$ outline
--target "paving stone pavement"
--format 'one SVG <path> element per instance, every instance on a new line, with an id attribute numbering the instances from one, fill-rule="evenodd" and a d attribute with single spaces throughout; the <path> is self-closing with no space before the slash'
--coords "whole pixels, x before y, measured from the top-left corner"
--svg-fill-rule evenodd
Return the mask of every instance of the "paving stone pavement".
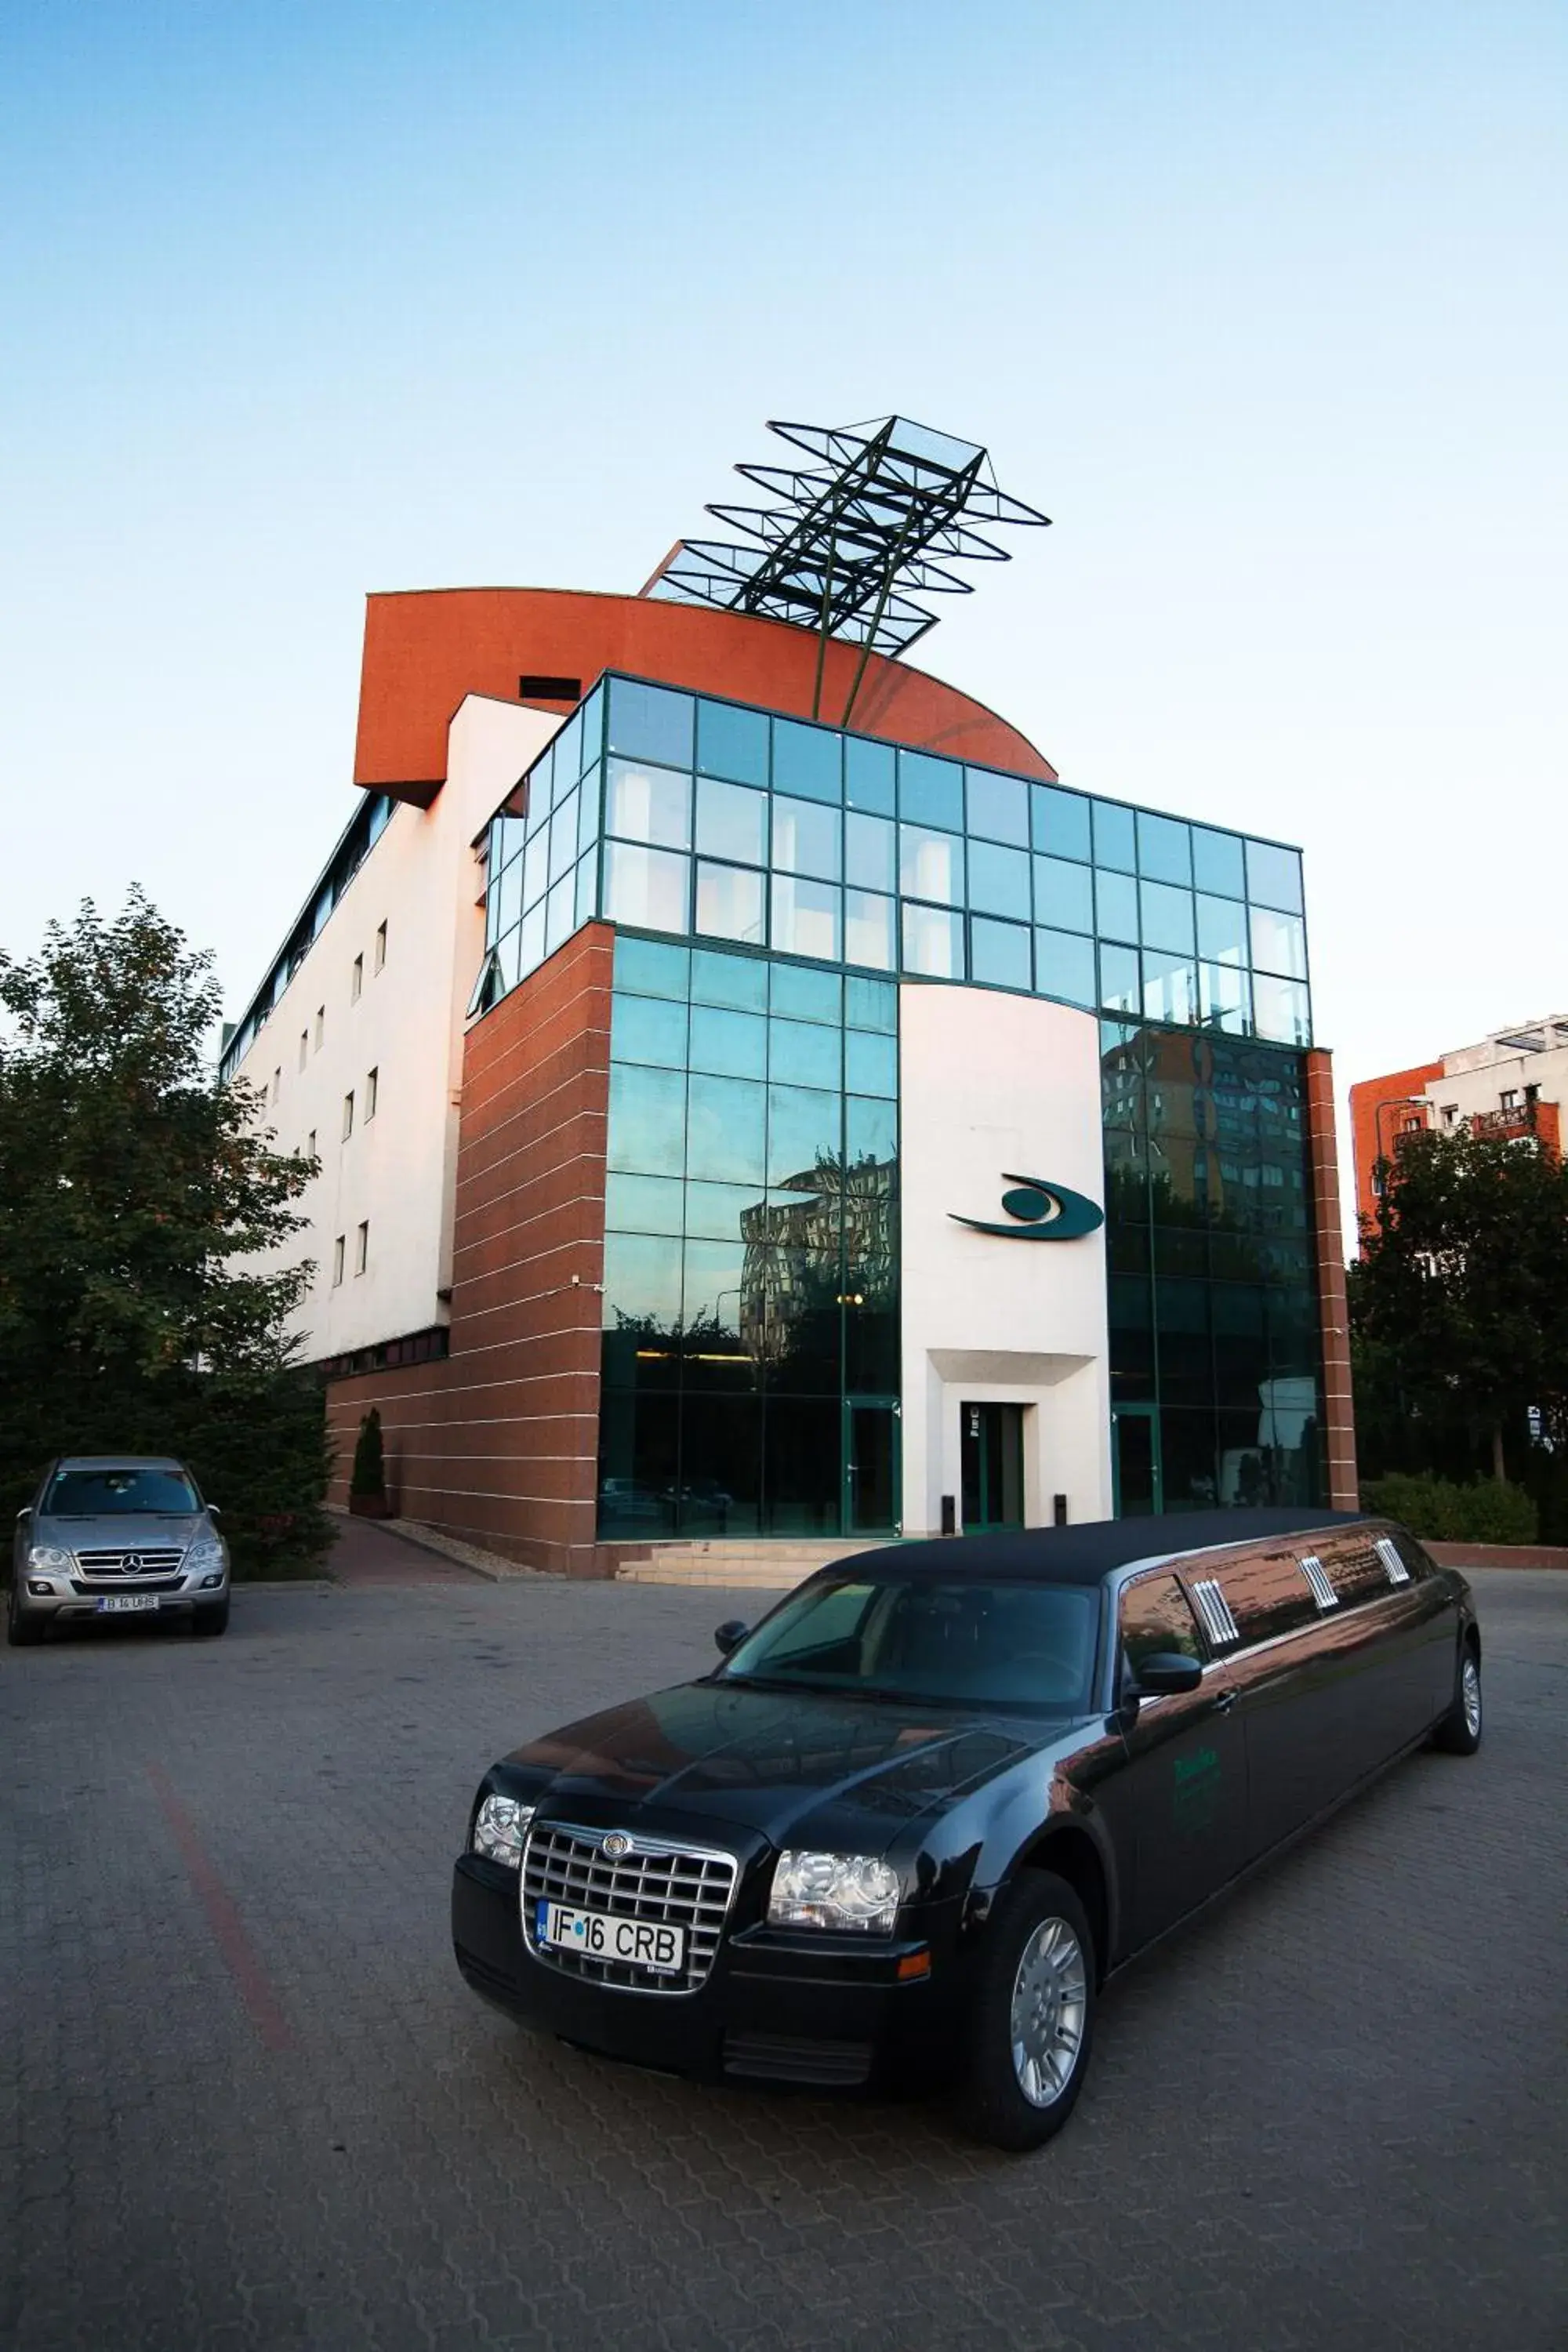
<path id="1" fill-rule="evenodd" d="M 1491 1572 L 1477 1578 L 1487 1651 L 1488 1742 L 1476 1760 L 1420 1755 L 1109 1990 L 1087 2094 L 1063 2138 L 1022 2161 L 967 2146 L 928 2108 L 705 2089 L 614 2067 L 513 2031 L 466 1992 L 448 1953 L 447 1882 L 474 1782 L 493 1755 L 555 1721 L 705 1667 L 725 1596 L 663 1588 L 438 1578 L 405 1587 L 239 1589 L 229 1635 L 216 1643 L 126 1623 L 0 1659 L 0 2346 L 26 2352 L 1115 2352 L 1131 2346 L 1226 2352 L 1558 2352 L 1568 2340 L 1568 1579 Z"/>

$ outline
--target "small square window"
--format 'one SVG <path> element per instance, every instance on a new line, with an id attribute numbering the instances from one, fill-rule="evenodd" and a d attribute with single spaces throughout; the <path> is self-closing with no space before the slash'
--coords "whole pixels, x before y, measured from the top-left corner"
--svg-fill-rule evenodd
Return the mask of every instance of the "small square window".
<path id="1" fill-rule="evenodd" d="M 772 894 L 772 945 L 781 952 L 836 962 L 840 955 L 841 893 L 837 887 L 817 880 L 774 875 Z"/>
<path id="2" fill-rule="evenodd" d="M 961 907 L 963 902 L 963 845 L 961 837 L 904 823 L 900 827 L 900 890 L 909 897 Z"/>
<path id="3" fill-rule="evenodd" d="M 691 777 L 686 773 L 613 758 L 607 769 L 607 830 L 613 835 L 653 847 L 684 849 L 690 845 Z"/>
<path id="4" fill-rule="evenodd" d="M 384 967 L 387 941 L 387 922 L 384 920 L 378 927 L 375 935 L 374 956 L 374 971 L 378 972 Z"/>
<path id="5" fill-rule="evenodd" d="M 941 908 L 905 902 L 902 910 L 904 971 L 931 978 L 963 980 L 964 974 L 963 919 L 961 915 Z"/>
<path id="6" fill-rule="evenodd" d="M 303 1069 L 307 1060 L 309 1049 L 309 1030 L 300 1033 L 299 1050 L 299 1067 Z"/>
<path id="7" fill-rule="evenodd" d="M 333 1252 L 332 1285 L 337 1287 L 342 1281 L 344 1274 L 345 1252 L 345 1236 L 340 1235 L 334 1239 Z"/>
<path id="8" fill-rule="evenodd" d="M 760 871 L 698 860 L 696 870 L 696 930 L 702 935 L 733 940 L 745 944 L 763 945 L 763 876 Z"/>
<path id="9" fill-rule="evenodd" d="M 1026 926 L 977 916 L 971 920 L 971 976 L 976 981 L 1021 991 L 1028 991 L 1031 985 L 1031 950 L 1029 930 Z"/>
<path id="10" fill-rule="evenodd" d="M 698 783 L 696 846 L 703 855 L 734 863 L 760 866 L 765 864 L 768 807 L 766 794 L 705 776 Z"/>
<path id="11" fill-rule="evenodd" d="M 314 1049 L 320 1051 L 324 1038 L 324 1007 L 317 1009 L 314 1024 Z"/>
<path id="12" fill-rule="evenodd" d="M 955 763 L 918 752 L 901 751 L 899 755 L 900 814 L 906 822 L 962 833 L 963 824 L 963 771 Z"/>
<path id="13" fill-rule="evenodd" d="M 773 813 L 773 863 L 776 869 L 826 881 L 840 879 L 842 855 L 840 813 L 812 802 L 775 795 Z"/>
<path id="14" fill-rule="evenodd" d="M 355 1276 L 363 1274 L 366 1269 L 368 1259 L 368 1222 L 363 1222 L 358 1224 L 356 1234 Z"/>
<path id="15" fill-rule="evenodd" d="M 368 1121 L 374 1118 L 376 1112 L 378 1095 L 378 1068 L 373 1068 L 367 1074 L 364 1090 L 363 1118 Z"/>
<path id="16" fill-rule="evenodd" d="M 354 1097 L 352 1090 L 343 1097 L 342 1108 L 342 1136 L 345 1139 L 351 1136 L 353 1129 L 354 1116 Z"/>
<path id="17" fill-rule="evenodd" d="M 281 1067 L 275 1069 L 272 1079 L 271 1093 L 273 1102 L 277 1103 L 280 1095 Z"/>
<path id="18" fill-rule="evenodd" d="M 362 952 L 354 957 L 352 967 L 351 984 L 351 1002 L 358 1002 L 363 990 L 363 956 Z"/>
<path id="19" fill-rule="evenodd" d="M 315 1159 L 317 1155 L 317 1130 L 310 1130 L 307 1137 L 305 1148 L 305 1157 L 311 1159 Z"/>

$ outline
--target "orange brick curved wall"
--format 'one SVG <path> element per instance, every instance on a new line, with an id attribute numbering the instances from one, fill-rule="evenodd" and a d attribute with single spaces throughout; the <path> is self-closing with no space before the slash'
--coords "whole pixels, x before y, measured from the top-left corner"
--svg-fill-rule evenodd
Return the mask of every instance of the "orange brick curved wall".
<path id="1" fill-rule="evenodd" d="M 367 599 L 354 782 L 427 806 L 445 780 L 447 725 L 467 693 L 516 700 L 522 675 L 577 677 L 585 688 L 606 667 L 810 718 L 819 640 L 810 633 L 773 620 L 641 597 L 533 588 L 487 588 L 373 594 Z M 906 665 L 872 656 L 856 699 L 851 724 L 863 733 L 1052 781 L 1057 772 L 1016 729 L 958 689 Z M 853 645 L 828 641 L 819 717 L 840 724 L 860 655 Z"/>

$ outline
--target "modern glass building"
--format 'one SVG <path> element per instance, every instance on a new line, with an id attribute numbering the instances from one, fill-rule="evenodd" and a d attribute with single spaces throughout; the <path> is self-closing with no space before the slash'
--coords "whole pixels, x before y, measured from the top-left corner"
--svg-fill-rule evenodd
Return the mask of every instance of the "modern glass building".
<path id="1" fill-rule="evenodd" d="M 902 1528 L 899 1081 L 900 982 L 1037 995 L 1100 1017 L 1112 1499 L 1126 1510 L 1321 1497 L 1320 1351 L 1301 1050 L 1311 1043 L 1301 871 L 1295 849 L 739 704 L 614 674 L 602 680 L 492 821 L 487 842 L 486 948 L 474 1007 L 489 1011 L 595 917 L 616 925 L 605 1187 L 598 1522 L 602 1536 L 890 1533 Z M 968 1527 L 1024 1519 L 1026 1405 L 986 1397 L 962 1422 L 956 1518 Z"/>
<path id="2" fill-rule="evenodd" d="M 354 775 L 365 796 L 227 1043 L 225 1068 L 259 1088 L 268 1121 L 319 1164 L 306 1206 L 317 1276 L 296 1335 L 326 1381 L 344 1469 L 364 1410 L 380 1408 L 395 1496 L 405 1513 L 539 1567 L 602 1576 L 658 1548 L 731 1547 L 720 1569 L 788 1538 L 796 1546 L 1268 1499 L 1354 1501 L 1330 1059 L 1314 1042 L 1300 853 L 1272 840 L 1069 789 L 1018 728 L 903 658 L 931 617 L 901 591 L 943 586 L 952 559 L 996 551 L 969 525 L 1044 521 L 994 488 L 983 451 L 892 418 L 873 433 L 783 428 L 809 457 L 776 510 L 718 509 L 759 543 L 681 542 L 641 596 L 476 589 L 370 599 Z"/>

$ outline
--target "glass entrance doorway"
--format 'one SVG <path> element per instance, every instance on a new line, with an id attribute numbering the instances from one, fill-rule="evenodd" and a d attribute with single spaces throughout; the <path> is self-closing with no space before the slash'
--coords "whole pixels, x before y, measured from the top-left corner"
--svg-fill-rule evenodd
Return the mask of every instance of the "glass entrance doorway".
<path id="1" fill-rule="evenodd" d="M 1152 1405 L 1118 1405 L 1111 1410 L 1114 1515 L 1118 1517 L 1157 1515 L 1163 1511 L 1163 1482 L 1157 1417 Z"/>
<path id="2" fill-rule="evenodd" d="M 961 1403 L 963 1528 L 966 1533 L 996 1528 L 1023 1527 L 1025 1520 L 1023 1436 L 1023 1406 L 1015 1403 Z"/>
<path id="3" fill-rule="evenodd" d="M 844 1529 L 846 1533 L 883 1534 L 896 1532 L 900 1523 L 900 1493 L 899 1404 L 895 1399 L 847 1397 L 844 1409 Z"/>

